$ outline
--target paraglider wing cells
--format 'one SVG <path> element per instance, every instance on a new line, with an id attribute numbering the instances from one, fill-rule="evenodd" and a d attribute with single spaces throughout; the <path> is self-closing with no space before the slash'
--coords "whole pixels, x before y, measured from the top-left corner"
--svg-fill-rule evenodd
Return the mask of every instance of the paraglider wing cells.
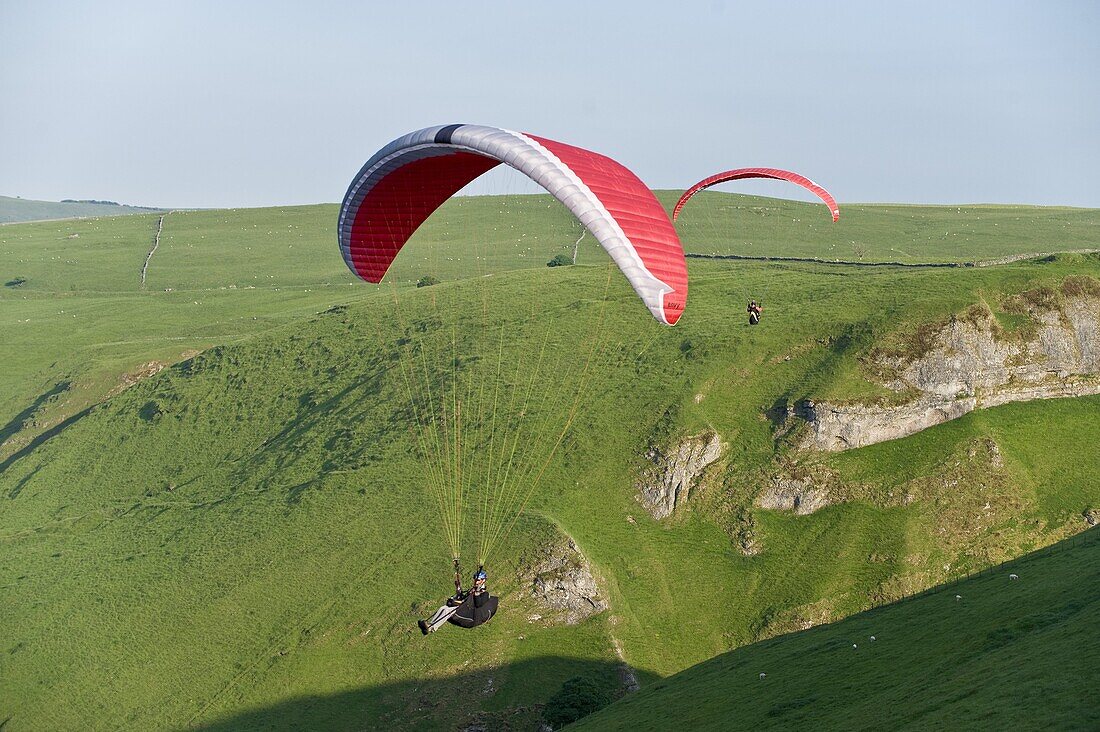
<path id="1" fill-rule="evenodd" d="M 350 245 L 344 253 L 345 259 L 356 274 L 370 283 L 379 283 L 404 244 L 424 221 L 449 198 L 468 183 L 499 164 L 496 160 L 478 155 L 452 150 L 438 149 L 444 153 L 421 157 L 407 156 L 404 162 L 379 180 L 370 191 L 368 205 L 359 205 L 351 231 Z"/>
<path id="2" fill-rule="evenodd" d="M 679 319 L 687 298 L 687 273 L 682 247 L 672 224 L 651 191 L 630 170 L 603 155 L 555 141 L 498 128 L 475 125 L 450 125 L 426 128 L 398 138 L 375 154 L 354 178 L 341 207 L 338 229 L 341 251 L 350 269 L 361 278 L 374 284 L 382 279 L 394 258 L 415 231 L 441 204 L 471 181 L 503 162 L 538 183 L 568 208 L 608 252 L 655 318 L 670 326 Z"/>

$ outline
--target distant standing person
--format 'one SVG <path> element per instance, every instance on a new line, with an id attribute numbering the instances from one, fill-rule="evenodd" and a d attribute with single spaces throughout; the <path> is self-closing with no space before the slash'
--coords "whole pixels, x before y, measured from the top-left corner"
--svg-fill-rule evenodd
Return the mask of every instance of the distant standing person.
<path id="1" fill-rule="evenodd" d="M 759 323 L 763 308 L 757 304 L 756 300 L 750 300 L 747 310 L 749 319 L 749 325 L 755 325 Z"/>

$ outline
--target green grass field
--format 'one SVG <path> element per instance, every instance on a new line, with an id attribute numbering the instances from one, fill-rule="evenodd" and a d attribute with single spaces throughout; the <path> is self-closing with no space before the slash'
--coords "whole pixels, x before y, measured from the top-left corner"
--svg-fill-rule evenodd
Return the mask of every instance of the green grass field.
<path id="1" fill-rule="evenodd" d="M 589 238 L 582 240 L 578 267 L 547 269 L 549 257 L 572 249 L 580 228 L 544 197 L 457 199 L 440 212 L 397 263 L 397 288 L 357 283 L 338 256 L 334 206 L 169 214 L 143 290 L 139 278 L 157 216 L 19 225 L 0 228 L 5 280 L 26 279 L 1 291 L 0 334 L 12 355 L 0 376 L 0 601 L 8 610 L 0 627 L 0 719 L 9 730 L 88 728 L 340 729 L 370 727 L 448 729 L 475 717 L 528 729 L 546 699 L 574 675 L 615 679 L 617 643 L 645 687 L 710 658 L 814 621 L 831 621 L 941 582 L 960 568 L 980 568 L 1084 529 L 1081 510 L 1100 505 L 1100 465 L 1089 448 L 1100 436 L 1100 398 L 1018 404 L 977 413 L 903 440 L 826 458 L 832 470 L 865 490 L 848 501 L 803 518 L 751 508 L 755 488 L 783 455 L 765 411 L 780 398 L 874 395 L 859 359 L 875 344 L 984 300 L 1005 317 L 1004 297 L 1076 276 L 1100 277 L 1100 256 L 1076 254 L 981 269 L 866 269 L 832 265 L 691 260 L 689 309 L 674 330 L 656 325 Z M 413 444 L 397 363 L 405 330 L 393 313 L 396 290 L 404 322 L 431 323 L 444 303 L 478 303 L 474 315 L 453 320 L 471 364 L 492 356 L 501 326 L 509 336 L 506 360 L 520 358 L 549 327 L 556 344 L 579 344 L 602 332 L 594 380 L 564 448 L 556 454 L 530 507 L 490 567 L 505 609 L 477 633 L 446 629 L 424 640 L 414 626 L 448 591 L 447 552 Z M 601 580 L 612 609 L 573 627 L 534 622 L 518 569 L 533 551 L 564 532 L 576 539 Z M 648 445 L 714 428 L 730 446 L 722 464 L 670 521 L 652 521 L 633 495 Z M 972 218 L 976 252 L 956 248 L 954 260 L 1087 246 L 1090 212 L 1031 209 L 1021 212 L 1031 227 L 997 245 L 999 232 L 986 217 Z M 877 207 L 865 224 L 842 208 L 841 227 L 868 242 L 867 256 L 887 260 L 902 239 L 914 261 L 952 257 L 944 243 L 919 244 L 950 211 Z M 992 484 L 974 462 L 955 491 L 944 490 L 944 467 L 986 439 L 998 444 L 1006 465 Z M 890 488 L 903 480 L 922 487 L 921 499 L 901 507 L 889 499 Z M 766 324 L 750 330 L 741 315 L 749 296 L 765 300 Z M 744 557 L 733 537 L 749 521 L 764 552 Z M 973 504 L 995 488 L 995 521 L 973 522 Z M 808 250 L 782 233 L 766 246 L 768 253 L 803 256 Z M 557 380 L 539 380 L 533 404 L 546 410 Z M 426 273 L 446 281 L 418 291 L 407 284 Z M 146 379 L 136 373 L 151 360 L 173 365 Z"/>

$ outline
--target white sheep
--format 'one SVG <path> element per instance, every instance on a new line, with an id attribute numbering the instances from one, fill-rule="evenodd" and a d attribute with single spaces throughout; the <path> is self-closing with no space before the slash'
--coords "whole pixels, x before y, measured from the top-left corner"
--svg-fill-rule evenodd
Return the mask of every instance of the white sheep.
<path id="1" fill-rule="evenodd" d="M 876 637 L 873 635 L 870 636 L 870 641 L 874 642 L 875 640 L 876 642 Z"/>
<path id="2" fill-rule="evenodd" d="M 1014 573 L 1009 575 L 1009 579 L 1014 581 L 1019 579 L 1018 575 Z"/>
<path id="3" fill-rule="evenodd" d="M 766 677 L 766 673 L 762 672 L 758 675 L 760 679 L 764 679 Z"/>
<path id="4" fill-rule="evenodd" d="M 955 596 L 956 601 L 961 601 L 962 597 L 961 595 L 957 594 Z"/>

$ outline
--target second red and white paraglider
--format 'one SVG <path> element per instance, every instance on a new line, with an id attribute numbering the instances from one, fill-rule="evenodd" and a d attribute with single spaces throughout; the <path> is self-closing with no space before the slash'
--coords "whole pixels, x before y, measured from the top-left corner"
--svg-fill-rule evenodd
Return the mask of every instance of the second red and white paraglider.
<path id="1" fill-rule="evenodd" d="M 811 180 L 797 173 L 776 168 L 749 167 L 730 170 L 710 176 L 687 189 L 677 202 L 673 211 L 673 220 L 675 221 L 688 200 L 701 191 L 719 184 L 742 179 L 769 179 L 785 181 L 798 185 L 814 193 L 828 206 L 834 223 L 839 219 L 839 207 L 832 195 L 823 187 Z"/>

